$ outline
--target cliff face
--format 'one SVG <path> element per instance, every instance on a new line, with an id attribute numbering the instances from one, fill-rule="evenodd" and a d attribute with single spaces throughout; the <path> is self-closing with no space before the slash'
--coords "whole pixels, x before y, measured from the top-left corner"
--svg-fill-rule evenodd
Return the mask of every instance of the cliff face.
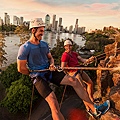
<path id="1" fill-rule="evenodd" d="M 103 60 L 101 60 L 98 66 L 99 67 L 104 67 L 108 68 L 108 70 L 103 71 L 101 70 L 97 70 L 97 96 L 94 97 L 100 97 L 102 98 L 102 102 L 103 102 L 107 99 L 109 99 L 111 103 L 111 106 L 108 112 L 105 114 L 101 116 L 100 120 L 120 120 L 120 67 L 119 69 L 120 65 L 120 44 L 119 42 L 115 42 L 115 43 L 105 46 L 105 51 L 104 49 L 106 56 L 107 57 Z M 109 70 L 109 67 L 110 68 L 114 68 L 117 67 L 118 69 Z"/>

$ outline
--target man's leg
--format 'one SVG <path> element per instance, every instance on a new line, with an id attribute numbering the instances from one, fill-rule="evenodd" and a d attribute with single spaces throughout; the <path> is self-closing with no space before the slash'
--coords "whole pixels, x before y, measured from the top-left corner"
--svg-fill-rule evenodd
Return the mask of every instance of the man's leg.
<path id="1" fill-rule="evenodd" d="M 84 89 L 87 90 L 89 97 L 91 99 L 91 102 L 93 99 L 91 99 L 92 97 L 91 97 L 91 94 L 90 94 L 92 90 L 91 90 L 88 92 L 88 89 L 86 89 L 91 87 L 86 86 L 86 83 L 83 81 L 83 78 L 81 77 L 81 73 L 78 73 L 76 74 L 76 72 L 70 72 L 69 75 L 74 77 L 77 78 L 80 84 L 83 86 Z M 83 101 L 87 110 L 89 110 L 89 106 L 86 105 L 86 103 Z M 87 85 L 89 85 L 87 84 Z M 83 73 L 83 72 L 82 72 Z M 76 74 L 76 75 L 75 74 Z"/>
<path id="2" fill-rule="evenodd" d="M 54 93 L 49 86 L 48 83 L 39 77 L 35 79 L 37 79 L 37 83 L 36 81 L 35 86 L 39 93 L 47 102 L 51 110 L 53 120 L 65 120 L 63 116 L 60 111 L 59 105 L 56 97 Z"/>
<path id="3" fill-rule="evenodd" d="M 85 83 L 87 86 L 86 85 L 87 89 L 86 87 L 90 100 L 91 99 L 92 102 L 93 100 L 93 83 L 89 76 L 83 71 L 81 75 L 80 76 L 80 72 L 78 78 L 80 77 L 80 79 L 82 79 Z"/>
<path id="4" fill-rule="evenodd" d="M 70 72 L 69 74 L 70 76 L 74 76 L 74 74 L 76 78 L 79 80 L 80 84 L 82 84 L 85 89 L 87 90 L 89 97 L 91 100 L 92 102 L 93 100 L 93 83 L 89 76 L 83 71 L 81 72 L 80 70 L 80 73 L 79 73 L 75 75 L 75 74 L 77 72 Z"/>
<path id="5" fill-rule="evenodd" d="M 77 94 L 84 102 L 85 106 L 88 106 L 92 111 L 92 112 L 96 114 L 96 110 L 94 106 L 94 104 L 90 99 L 88 94 L 86 90 L 83 86 L 78 80 L 79 79 L 77 79 L 73 77 L 68 76 L 70 75 L 66 75 L 63 79 L 60 84 L 65 85 L 69 85 L 73 87 Z"/>
<path id="6" fill-rule="evenodd" d="M 57 72 L 53 72 L 53 76 L 55 77 L 53 77 L 51 82 L 55 83 L 56 85 L 60 85 L 60 84 L 64 85 L 68 85 L 72 86 L 78 95 L 83 101 L 85 105 L 86 106 L 90 109 L 87 110 L 91 111 L 88 113 L 91 113 L 95 118 L 100 116 L 101 114 L 102 113 L 108 109 L 108 106 L 101 105 L 103 108 L 103 106 L 106 108 L 103 110 L 98 111 L 98 110 L 94 105 L 94 104 L 90 99 L 85 87 L 84 88 L 83 83 L 82 85 L 80 81 L 79 83 L 79 80 L 74 77 L 72 77 L 69 75 L 65 75 L 65 74 L 62 70 L 62 72 L 55 71 Z"/>
<path id="7" fill-rule="evenodd" d="M 51 92 L 45 99 L 48 103 L 50 107 L 52 115 L 53 120 L 65 120 L 62 114 L 61 114 L 59 105 L 56 97 L 54 93 L 55 92 Z"/>

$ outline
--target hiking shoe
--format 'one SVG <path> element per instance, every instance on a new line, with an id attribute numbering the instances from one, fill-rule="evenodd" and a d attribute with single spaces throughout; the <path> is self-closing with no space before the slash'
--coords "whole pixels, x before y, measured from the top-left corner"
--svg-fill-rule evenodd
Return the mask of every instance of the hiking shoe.
<path id="1" fill-rule="evenodd" d="M 90 110 L 86 112 L 88 113 L 88 114 L 96 119 L 97 117 L 98 119 L 101 115 L 101 111 L 97 111 L 97 114 L 95 114 Z"/>
<path id="2" fill-rule="evenodd" d="M 96 103 L 100 103 L 98 102 L 102 101 L 102 98 L 95 98 L 93 102 Z"/>
<path id="3" fill-rule="evenodd" d="M 101 111 L 101 115 L 105 114 L 109 109 L 110 107 L 110 101 L 108 100 L 107 99 L 104 103 L 98 106 L 96 105 L 94 105 L 97 110 L 100 111 Z"/>

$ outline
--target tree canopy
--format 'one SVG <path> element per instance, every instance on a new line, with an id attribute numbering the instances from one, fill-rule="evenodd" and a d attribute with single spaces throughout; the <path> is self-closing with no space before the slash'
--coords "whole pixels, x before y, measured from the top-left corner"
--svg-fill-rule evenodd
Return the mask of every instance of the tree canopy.
<path id="1" fill-rule="evenodd" d="M 110 39 L 110 37 L 109 36 L 102 33 L 98 33 L 92 32 L 94 33 L 85 33 L 85 40 L 86 38 L 85 48 L 89 49 L 90 50 L 95 50 L 96 52 L 103 53 L 104 51 L 104 49 L 105 45 L 110 44 L 112 44 L 115 40 L 114 39 Z"/>
<path id="2" fill-rule="evenodd" d="M 13 113 L 18 113 L 16 112 L 22 111 L 23 113 L 27 113 L 29 108 L 31 97 L 31 88 L 27 86 L 29 85 L 26 84 L 26 80 L 28 79 L 19 78 L 21 79 L 15 81 L 11 83 L 11 86 L 7 89 L 7 93 L 6 96 L 1 103 L 1 106 L 3 106 L 7 108 L 8 108 L 9 111 Z M 29 83 L 28 81 L 27 83 Z"/>
<path id="3" fill-rule="evenodd" d="M 6 70 L 1 72 L 0 76 L 0 80 L 2 84 L 3 84 L 6 89 L 6 96 L 1 102 L 1 106 L 8 108 L 9 111 L 15 113 L 17 113 L 19 111 L 26 112 L 24 113 L 28 112 L 28 108 L 30 104 L 31 96 L 32 86 L 32 82 L 30 80 L 29 76 L 24 75 L 20 74 L 17 70 L 17 64 L 15 63 L 8 66 L 8 68 Z M 35 97 L 36 99 L 36 94 Z"/>

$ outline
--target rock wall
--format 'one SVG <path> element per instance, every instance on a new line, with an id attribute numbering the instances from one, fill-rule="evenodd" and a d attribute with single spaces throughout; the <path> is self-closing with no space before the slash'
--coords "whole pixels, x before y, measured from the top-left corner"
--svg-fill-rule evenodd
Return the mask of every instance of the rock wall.
<path id="1" fill-rule="evenodd" d="M 101 60 L 98 66 L 99 67 L 107 67 L 107 69 L 108 67 L 108 70 L 101 71 L 103 70 L 97 70 L 97 93 L 95 97 L 100 97 L 102 98 L 102 102 L 103 102 L 107 99 L 109 99 L 111 103 L 111 106 L 108 112 L 105 114 L 101 116 L 100 120 L 120 120 L 120 43 L 118 42 L 113 42 L 115 43 L 105 46 L 105 51 L 104 49 L 106 56 L 107 57 L 103 60 Z M 109 68 L 115 68 L 112 70 L 109 70 L 109 69 Z M 116 69 L 115 69 L 116 66 L 118 68 Z"/>

